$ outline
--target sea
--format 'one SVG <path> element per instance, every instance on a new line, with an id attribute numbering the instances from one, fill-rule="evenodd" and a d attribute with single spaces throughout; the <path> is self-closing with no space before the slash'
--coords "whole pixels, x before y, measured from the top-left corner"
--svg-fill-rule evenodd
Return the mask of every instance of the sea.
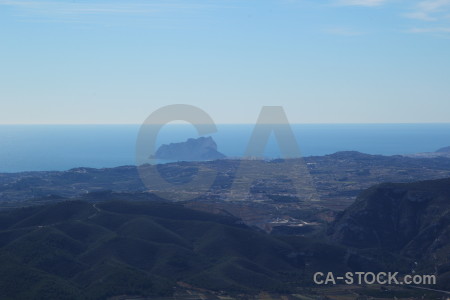
<path id="1" fill-rule="evenodd" d="M 0 173 L 35 171 L 61 171 L 79 167 L 104 168 L 135 164 L 136 143 L 140 125 L 0 125 Z M 370 154 L 393 155 L 433 152 L 440 148 L 450 146 L 450 123 L 430 124 L 294 124 L 290 125 L 301 150 L 302 156 L 318 156 L 330 154 L 340 151 L 357 151 Z M 249 124 L 218 124 L 216 133 L 210 134 L 218 145 L 218 151 L 230 157 L 243 157 L 255 125 Z M 200 137 L 193 126 L 186 124 L 170 124 L 163 127 L 158 136 L 156 145 L 185 141 L 189 138 Z M 275 139 L 271 136 L 263 157 L 269 159 L 281 158 L 281 154 Z"/>

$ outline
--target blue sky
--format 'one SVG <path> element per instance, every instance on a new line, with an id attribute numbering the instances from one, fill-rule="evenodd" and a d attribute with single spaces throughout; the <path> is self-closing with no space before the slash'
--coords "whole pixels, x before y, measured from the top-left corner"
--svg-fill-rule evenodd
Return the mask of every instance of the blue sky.
<path id="1" fill-rule="evenodd" d="M 282 105 L 292 123 L 389 123 L 450 122 L 450 0 L 276 0 L 128 1 L 0 0 L 0 124 L 66 124 L 141 123 L 150 113 L 164 105 L 182 103 L 196 105 L 209 113 L 216 123 L 254 123 L 262 105 Z"/>

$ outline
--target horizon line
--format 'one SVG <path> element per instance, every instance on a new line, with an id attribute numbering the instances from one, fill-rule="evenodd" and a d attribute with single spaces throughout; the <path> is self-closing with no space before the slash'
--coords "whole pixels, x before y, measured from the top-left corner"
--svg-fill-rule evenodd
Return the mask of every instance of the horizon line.
<path id="1" fill-rule="evenodd" d="M 293 122 L 287 123 L 290 125 L 416 125 L 420 124 L 421 125 L 446 124 L 450 124 L 450 120 L 446 122 L 313 122 L 303 123 Z M 124 125 L 140 126 L 145 125 L 142 123 L 0 123 L 0 126 L 126 126 Z M 215 125 L 255 125 L 258 123 L 215 123 Z M 164 124 L 157 124 L 160 125 L 206 125 L 203 124 L 177 123 L 168 123 Z M 278 125 L 283 123 L 260 123 L 257 125 Z M 150 125 L 156 125 L 154 124 L 147 124 Z"/>

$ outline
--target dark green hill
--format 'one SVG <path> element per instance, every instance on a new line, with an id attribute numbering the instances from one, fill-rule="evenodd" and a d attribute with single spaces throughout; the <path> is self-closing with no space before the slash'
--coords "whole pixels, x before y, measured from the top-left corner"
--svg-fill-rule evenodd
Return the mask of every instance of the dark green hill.
<path id="1" fill-rule="evenodd" d="M 440 288 L 449 289 L 450 267 L 450 179 L 402 184 L 382 184 L 364 191 L 355 203 L 339 215 L 329 227 L 328 234 L 333 243 L 326 242 L 319 234 L 316 239 L 294 236 L 275 236 L 247 227 L 238 219 L 232 216 L 216 215 L 189 209 L 179 204 L 162 201 L 151 195 L 103 192 L 87 194 L 82 200 L 60 200 L 54 204 L 0 211 L 0 299 L 106 299 L 120 295 L 137 296 L 153 299 L 172 295 L 176 291 L 192 289 L 218 293 L 251 295 L 266 291 L 273 293 L 299 293 L 299 287 L 313 286 L 312 275 L 318 271 L 340 274 L 349 271 L 398 271 L 405 274 L 414 271 L 424 274 L 438 274 Z"/>
<path id="2" fill-rule="evenodd" d="M 56 204 L 4 211 L 0 213 L 0 286 L 1 299 L 104 299 L 119 295 L 135 295 L 147 297 L 170 296 L 181 285 L 229 293 L 292 292 L 302 285 L 311 284 L 311 272 L 325 264 L 340 270 L 348 270 L 343 260 L 346 250 L 325 244 L 319 244 L 303 238 L 291 237 L 278 238 L 247 227 L 234 217 L 214 215 L 185 208 L 177 204 L 154 201 L 138 202 L 122 201 L 90 202 L 78 201 L 62 201 Z M 340 254 L 328 255 L 337 249 Z"/>

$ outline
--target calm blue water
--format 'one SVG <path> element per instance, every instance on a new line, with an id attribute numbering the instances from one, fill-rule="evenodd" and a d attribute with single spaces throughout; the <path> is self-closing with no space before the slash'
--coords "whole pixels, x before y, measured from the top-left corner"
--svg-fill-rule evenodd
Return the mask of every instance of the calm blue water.
<path id="1" fill-rule="evenodd" d="M 0 172 L 40 171 L 45 170 L 65 170 L 76 167 L 110 167 L 135 164 L 135 146 L 139 125 L 0 125 Z M 367 153 L 388 155 L 435 151 L 440 147 L 450 146 L 450 124 L 341 124 L 337 125 L 327 124 L 301 124 L 292 126 L 304 156 L 323 155 L 345 150 L 354 150 Z M 219 150 L 226 155 L 235 157 L 243 155 L 254 125 L 218 125 L 218 132 L 212 135 L 218 145 Z M 197 136 L 196 131 L 190 125 L 168 125 L 159 133 L 158 144 L 184 141 L 188 138 Z M 266 151 L 266 156 L 272 158 L 280 157 L 275 141 L 271 139 Z"/>

